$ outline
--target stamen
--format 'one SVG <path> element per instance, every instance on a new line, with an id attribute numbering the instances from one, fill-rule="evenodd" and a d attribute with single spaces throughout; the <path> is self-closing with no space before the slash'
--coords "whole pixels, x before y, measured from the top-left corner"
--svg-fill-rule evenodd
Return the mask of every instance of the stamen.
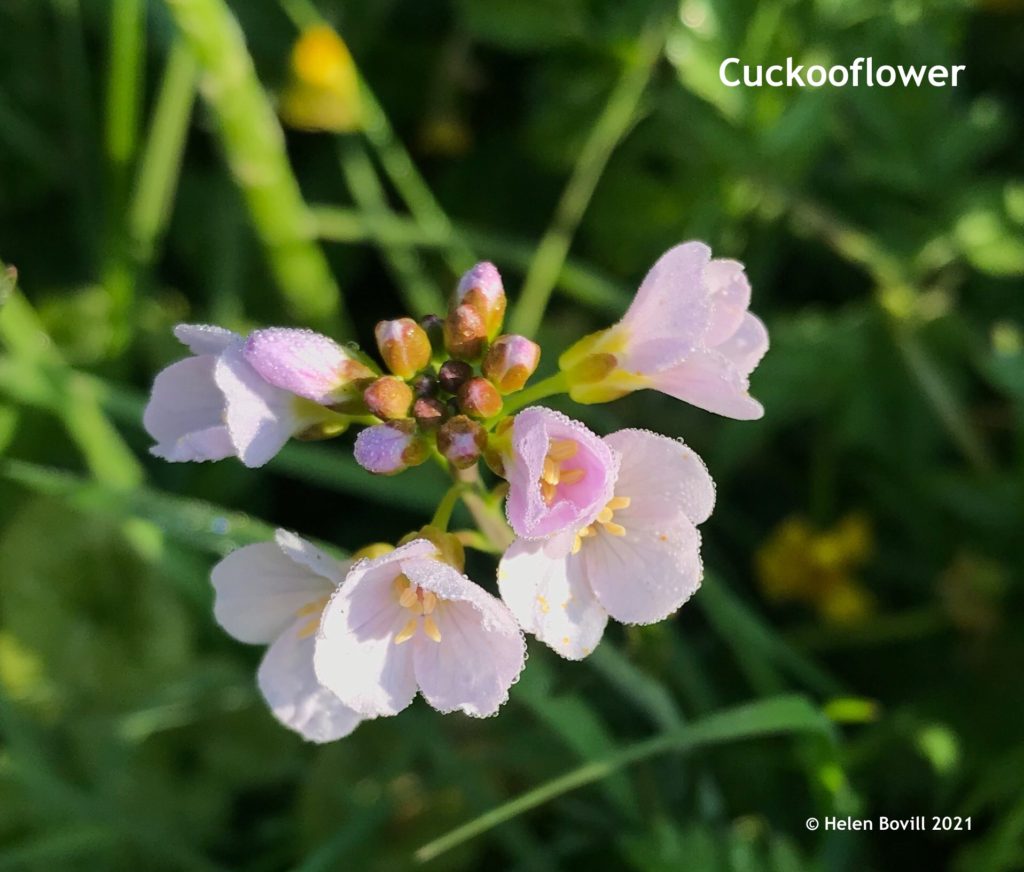
<path id="1" fill-rule="evenodd" d="M 631 505 L 631 498 L 627 497 L 614 497 L 607 503 L 607 508 L 616 511 L 627 508 Z"/>
<path id="2" fill-rule="evenodd" d="M 441 642 L 441 634 L 437 625 L 434 619 L 431 615 L 427 615 L 423 621 L 423 629 L 427 636 L 433 641 L 437 643 Z"/>
<path id="3" fill-rule="evenodd" d="M 575 440 L 567 439 L 551 441 L 548 452 L 548 457 L 558 462 L 564 461 L 573 457 L 578 453 L 579 445 Z"/>
<path id="4" fill-rule="evenodd" d="M 560 472 L 560 484 L 575 484 L 584 478 L 586 473 L 585 469 L 580 468 Z"/>
<path id="5" fill-rule="evenodd" d="M 560 472 L 560 468 L 557 462 L 549 456 L 545 459 L 542 477 L 543 481 L 556 486 L 559 482 Z"/>
<path id="6" fill-rule="evenodd" d="M 547 505 L 549 505 L 553 502 L 556 495 L 556 486 L 546 481 L 542 480 L 540 483 L 540 488 L 542 497 Z"/>
<path id="7" fill-rule="evenodd" d="M 300 629 L 298 636 L 299 639 L 304 639 L 308 638 L 316 633 L 320 624 L 320 615 L 318 614 L 314 617 Z"/>
<path id="8" fill-rule="evenodd" d="M 579 536 L 583 538 L 595 535 L 596 532 L 591 524 L 587 526 L 581 529 L 578 533 Z"/>
<path id="9" fill-rule="evenodd" d="M 402 644 L 410 639 L 416 632 L 418 625 L 418 618 L 412 617 L 403 628 L 394 638 L 394 643 L 398 645 Z"/>
<path id="10" fill-rule="evenodd" d="M 425 591 L 422 594 L 422 611 L 423 615 L 428 616 L 432 614 L 437 604 L 437 597 L 433 592 Z"/>
<path id="11" fill-rule="evenodd" d="M 573 555 L 578 554 L 582 547 L 582 533 L 577 533 L 574 539 L 571 551 Z"/>
<path id="12" fill-rule="evenodd" d="M 411 608 L 416 604 L 418 599 L 415 587 L 410 586 L 403 591 L 399 599 L 399 604 L 404 608 Z"/>
<path id="13" fill-rule="evenodd" d="M 606 505 L 598 514 L 596 519 L 598 523 L 605 524 L 611 521 L 613 517 L 613 510 Z"/>
<path id="14" fill-rule="evenodd" d="M 626 528 L 619 524 L 614 522 L 607 522 L 603 524 L 604 529 L 611 535 L 619 537 L 626 535 Z"/>

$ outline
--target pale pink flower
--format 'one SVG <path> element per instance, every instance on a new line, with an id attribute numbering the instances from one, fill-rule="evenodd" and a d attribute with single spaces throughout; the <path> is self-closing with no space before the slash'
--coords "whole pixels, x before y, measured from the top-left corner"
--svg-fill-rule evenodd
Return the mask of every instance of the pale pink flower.
<path id="1" fill-rule="evenodd" d="M 259 467 L 269 461 L 292 436 L 322 425 L 343 429 L 346 421 L 338 414 L 288 390 L 270 384 L 247 362 L 244 351 L 245 339 L 230 331 L 208 325 L 178 325 L 173 332 L 196 356 L 174 363 L 157 375 L 143 418 L 145 427 L 158 443 L 150 449 L 157 456 L 173 462 L 217 460 L 236 455 L 246 466 Z"/>
<path id="2" fill-rule="evenodd" d="M 324 606 L 347 572 L 350 563 L 338 561 L 292 533 L 278 529 L 273 542 L 245 546 L 233 552 L 216 565 L 211 576 L 216 595 L 213 613 L 223 628 L 236 639 L 248 643 L 269 645 L 258 671 L 258 685 L 274 716 L 283 724 L 313 742 L 329 742 L 349 735 L 363 719 L 318 682 L 312 665 L 315 639 Z"/>
<path id="3" fill-rule="evenodd" d="M 429 446 L 417 435 L 415 422 L 411 418 L 383 423 L 367 427 L 358 434 L 354 447 L 354 457 L 361 466 L 370 472 L 381 475 L 394 475 L 412 466 L 418 465 L 425 461 L 429 455 Z"/>
<path id="4" fill-rule="evenodd" d="M 606 436 L 604 441 L 621 460 L 613 494 L 592 523 L 544 541 L 517 540 L 505 553 L 498 570 L 499 592 L 525 631 L 532 633 L 564 657 L 578 660 L 588 655 L 600 641 L 609 616 L 626 624 L 648 624 L 660 621 L 677 610 L 699 587 L 702 571 L 698 525 L 708 518 L 714 503 L 714 485 L 700 457 L 681 442 L 643 430 L 628 429 Z"/>
<path id="5" fill-rule="evenodd" d="M 527 408 L 514 417 L 508 449 L 503 456 L 506 477 L 510 485 L 506 506 L 509 523 L 518 536 L 529 539 L 547 538 L 563 531 L 580 529 L 593 521 L 611 497 L 618 463 L 616 456 L 606 443 L 582 424 L 558 412 L 540 406 Z"/>
<path id="6" fill-rule="evenodd" d="M 356 563 L 325 609 L 316 644 L 314 663 L 318 680 L 363 717 L 395 715 L 411 703 L 418 689 L 430 705 L 442 712 L 459 710 L 478 718 L 496 713 L 524 666 L 525 644 L 517 622 L 506 606 L 439 558 L 435 544 L 419 538 L 382 557 Z"/>
<path id="7" fill-rule="evenodd" d="M 613 327 L 584 338 L 561 356 L 560 366 L 569 375 L 570 395 L 580 403 L 604 402 L 638 389 L 652 388 L 712 412 L 738 419 L 755 419 L 763 416 L 763 407 L 749 395 L 749 377 L 768 348 L 768 334 L 762 322 L 748 310 L 752 292 L 742 264 L 734 260 L 711 258 L 711 249 L 702 242 L 686 242 L 667 251 L 648 272 L 624 318 Z"/>

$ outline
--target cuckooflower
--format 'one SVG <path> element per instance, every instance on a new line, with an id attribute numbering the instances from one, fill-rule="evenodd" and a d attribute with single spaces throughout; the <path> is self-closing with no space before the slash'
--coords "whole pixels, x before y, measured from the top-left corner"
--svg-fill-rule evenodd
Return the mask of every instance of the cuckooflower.
<path id="1" fill-rule="evenodd" d="M 505 474 L 510 486 L 506 506 L 508 520 L 516 535 L 528 539 L 544 539 L 567 530 L 579 530 L 593 522 L 612 496 L 612 490 L 619 461 L 608 444 L 580 423 L 545 407 L 530 407 L 519 413 L 513 420 L 507 450 L 503 452 Z"/>
<path id="2" fill-rule="evenodd" d="M 627 313 L 618 324 L 580 340 L 560 357 L 559 365 L 568 377 L 571 397 L 581 403 L 607 402 L 639 389 L 652 388 L 709 411 L 737 419 L 755 419 L 763 416 L 763 407 L 748 394 L 749 376 L 768 348 L 768 334 L 762 322 L 748 310 L 751 292 L 742 263 L 726 259 L 712 259 L 710 247 L 700 242 L 686 242 L 667 251 L 649 271 Z"/>
<path id="3" fill-rule="evenodd" d="M 437 546 L 425 539 L 417 539 L 380 558 L 356 563 L 325 609 L 315 647 L 314 664 L 318 680 L 363 717 L 392 716 L 410 705 L 418 689 L 430 705 L 442 712 L 461 711 L 478 718 L 496 713 L 524 666 L 525 646 L 521 632 L 509 608 L 439 558 Z"/>
<path id="4" fill-rule="evenodd" d="M 602 636 L 609 616 L 626 624 L 648 624 L 660 621 L 678 609 L 698 589 L 702 575 L 698 526 L 710 515 L 714 502 L 714 484 L 699 456 L 681 442 L 643 430 L 627 429 L 611 434 L 602 440 L 620 461 L 613 491 L 594 520 L 547 540 L 518 540 L 508 548 L 498 568 L 498 585 L 502 597 L 524 629 L 568 659 L 582 659 L 595 648 Z"/>
<path id="5" fill-rule="evenodd" d="M 271 384 L 247 361 L 246 340 L 231 331 L 209 325 L 177 325 L 174 335 L 193 352 L 193 357 L 172 364 L 157 375 L 143 418 L 145 428 L 158 443 L 150 449 L 154 455 L 173 462 L 217 460 L 236 455 L 247 467 L 260 467 L 270 460 L 291 437 L 302 434 L 323 435 L 344 431 L 348 419 L 292 390 Z M 291 387 L 304 387 L 297 378 Z"/>
<path id="6" fill-rule="evenodd" d="M 212 580 L 216 596 L 213 613 L 223 628 L 238 641 L 269 645 L 258 671 L 258 685 L 274 716 L 283 724 L 313 742 L 329 742 L 349 735 L 363 719 L 318 682 L 313 667 L 314 642 L 324 605 L 344 577 L 351 562 L 339 562 L 290 532 L 277 530 L 274 541 L 245 546 L 225 557 L 213 570 Z"/>

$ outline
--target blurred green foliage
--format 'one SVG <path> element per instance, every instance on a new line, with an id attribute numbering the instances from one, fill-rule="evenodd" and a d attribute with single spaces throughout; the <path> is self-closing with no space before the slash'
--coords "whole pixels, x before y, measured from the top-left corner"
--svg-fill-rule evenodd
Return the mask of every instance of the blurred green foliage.
<path id="1" fill-rule="evenodd" d="M 919 868 L 990 872 L 1024 868 L 1021 531 L 1024 527 L 1024 8 L 1019 1 L 685 0 L 678 5 L 642 0 L 233 1 L 258 78 L 230 78 L 249 64 L 223 0 L 6 0 L 0 8 L 0 257 L 18 266 L 0 285 L 0 869 L 399 869 L 433 853 L 447 833 L 490 809 L 498 813 L 427 868 L 707 870 Z M 421 525 L 445 483 L 425 467 L 394 480 L 372 479 L 353 464 L 347 444 L 293 446 L 259 474 L 233 463 L 180 467 L 151 461 L 140 425 L 141 402 L 155 372 L 180 354 L 169 328 L 184 319 L 244 328 L 309 316 L 367 338 L 375 321 L 440 299 L 475 256 L 496 261 L 515 300 L 525 281 L 531 292 L 518 322 L 539 327 L 544 374 L 564 345 L 621 313 L 645 269 L 665 247 L 695 237 L 745 262 L 774 344 L 752 384 L 768 413 L 757 424 L 724 421 L 651 393 L 575 412 L 603 431 L 639 425 L 682 436 L 705 457 L 720 491 L 705 537 L 706 587 L 670 623 L 614 631 L 590 661 L 568 665 L 533 645 L 527 671 L 498 719 L 441 718 L 420 705 L 325 749 L 307 746 L 273 722 L 253 688 L 258 652 L 232 642 L 213 624 L 207 575 L 214 558 L 280 524 L 349 550 Z M 856 575 L 872 606 L 859 621 L 825 623 L 809 608 L 765 599 L 753 568 L 760 546 L 791 516 L 824 533 L 853 511 L 871 523 L 873 547 Z M 269 107 L 285 85 L 296 26 L 320 15 L 339 27 L 365 81 L 363 133 L 289 133 L 281 143 Z M 725 89 L 717 66 L 730 55 L 749 63 L 840 63 L 967 64 L 962 88 Z M 804 819 L 829 815 L 971 815 L 970 833 L 808 833 Z M 808 700 L 841 725 L 837 747 Z M 281 176 L 261 190 L 251 159 Z M 474 577 L 492 578 L 493 560 L 473 557 Z M 765 723 L 797 737 L 756 739 Z"/>

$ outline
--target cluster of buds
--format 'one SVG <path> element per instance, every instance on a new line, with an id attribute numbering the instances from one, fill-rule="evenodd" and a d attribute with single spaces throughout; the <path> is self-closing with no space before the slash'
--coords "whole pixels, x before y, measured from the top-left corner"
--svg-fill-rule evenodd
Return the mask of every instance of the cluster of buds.
<path id="1" fill-rule="evenodd" d="M 501 414 L 504 397 L 522 389 L 540 361 L 540 346 L 519 335 L 500 335 L 506 306 L 506 298 L 500 274 L 493 264 L 485 262 L 472 267 L 459 281 L 444 317 L 430 315 L 418 322 L 408 317 L 379 322 L 374 330 L 378 351 L 389 373 L 366 383 L 362 394 L 366 410 L 384 422 L 360 432 L 354 452 L 358 462 L 373 473 L 391 475 L 424 462 L 434 449 L 453 466 L 461 470 L 473 466 L 486 451 L 488 439 L 487 424 Z"/>
<path id="2" fill-rule="evenodd" d="M 218 327 L 180 325 L 175 333 L 193 354 L 158 374 L 144 419 L 157 455 L 171 461 L 204 461 L 236 455 L 249 467 L 265 464 L 291 438 L 328 438 L 360 425 L 354 456 L 371 473 L 391 475 L 434 458 L 456 479 L 429 524 L 392 545 L 377 543 L 340 562 L 293 534 L 279 530 L 274 542 L 247 546 L 226 557 L 214 570 L 215 615 L 227 631 L 242 641 L 269 645 L 258 675 L 260 689 L 277 719 L 313 742 L 342 738 L 364 720 L 397 714 L 419 693 L 436 709 L 484 716 L 496 713 L 525 665 L 525 632 L 569 660 L 585 658 L 599 644 L 608 620 L 647 625 L 670 617 L 699 588 L 702 574 L 699 527 L 714 509 L 715 486 L 700 457 L 680 440 L 633 428 L 601 436 L 565 415 L 531 402 L 561 393 L 580 403 L 608 402 L 635 390 L 652 389 L 737 420 L 761 417 L 761 405 L 748 394 L 749 377 L 768 347 L 767 330 L 749 309 L 750 289 L 741 263 L 713 257 L 705 244 L 692 241 L 669 250 L 651 269 L 620 322 L 582 339 L 560 356 L 558 372 L 523 390 L 538 365 L 541 347 L 523 336 L 501 334 L 506 304 L 501 278 L 493 264 L 480 263 L 460 278 L 445 315 L 381 321 L 374 332 L 382 366 L 361 352 L 308 330 L 269 328 L 244 337 Z M 503 552 L 495 577 L 496 596 L 464 575 L 463 542 Z M 480 530 L 462 538 L 447 531 L 454 503 L 463 497 Z M 488 492 L 481 477 L 463 473 L 481 460 L 504 482 Z M 496 508 L 498 495 L 505 497 L 506 523 Z"/>

